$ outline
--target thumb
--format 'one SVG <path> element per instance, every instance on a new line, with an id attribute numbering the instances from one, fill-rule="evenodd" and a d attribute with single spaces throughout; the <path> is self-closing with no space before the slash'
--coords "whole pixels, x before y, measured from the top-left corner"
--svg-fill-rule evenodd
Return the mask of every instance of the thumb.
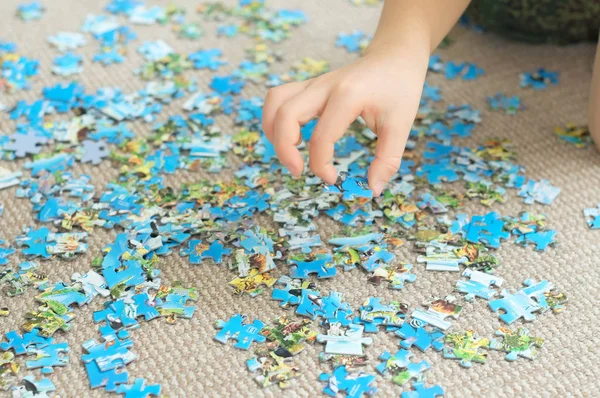
<path id="1" fill-rule="evenodd" d="M 402 157 L 406 144 L 410 128 L 406 126 L 406 122 L 393 117 L 384 117 L 378 124 L 376 133 L 378 137 L 375 153 L 375 157 L 369 169 L 368 176 L 369 185 L 375 196 L 379 196 L 384 189 L 386 184 L 398 173 L 401 163 Z"/>

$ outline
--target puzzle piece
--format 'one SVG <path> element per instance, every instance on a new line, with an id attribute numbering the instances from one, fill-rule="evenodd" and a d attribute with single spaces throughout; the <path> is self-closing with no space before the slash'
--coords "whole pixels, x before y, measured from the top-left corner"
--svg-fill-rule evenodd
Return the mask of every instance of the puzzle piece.
<path id="1" fill-rule="evenodd" d="M 47 238 L 50 233 L 50 229 L 43 227 L 36 230 L 29 228 L 24 229 L 25 234 L 16 238 L 17 245 L 22 246 L 26 246 L 28 247 L 22 250 L 23 254 L 32 257 L 41 257 L 44 259 L 48 259 L 53 256 L 48 252 L 47 248 L 52 245 L 47 243 Z"/>
<path id="2" fill-rule="evenodd" d="M 550 84 L 554 85 L 558 84 L 559 77 L 559 73 L 557 72 L 548 71 L 543 68 L 539 68 L 537 71 L 531 72 L 527 72 L 519 74 L 520 80 L 520 87 L 525 88 L 532 87 L 533 89 L 540 90 L 544 90 Z"/>
<path id="3" fill-rule="evenodd" d="M 286 307 L 289 305 L 299 305 L 304 289 L 308 290 L 310 294 L 317 296 L 319 293 L 316 289 L 315 284 L 309 281 L 304 281 L 297 279 L 291 279 L 288 275 L 283 275 L 277 280 L 276 284 L 284 288 L 274 288 L 272 295 L 272 299 L 279 301 L 281 301 L 281 307 Z"/>
<path id="4" fill-rule="evenodd" d="M 600 229 L 600 204 L 595 208 L 585 208 L 583 211 L 584 216 L 590 229 Z"/>
<path id="5" fill-rule="evenodd" d="M 501 320 L 510 325 L 518 319 L 522 318 L 526 321 L 532 321 L 536 319 L 535 312 L 544 311 L 550 308 L 545 299 L 545 293 L 552 291 L 552 284 L 545 280 L 538 283 L 531 283 L 525 288 L 520 290 L 514 294 L 505 289 L 501 292 L 503 298 L 494 300 L 488 303 L 493 312 L 504 311 L 499 316 Z"/>
<path id="6" fill-rule="evenodd" d="M 220 94 L 239 94 L 245 85 L 244 81 L 239 79 L 232 75 L 228 76 L 214 76 L 210 86 L 214 90 Z"/>
<path id="7" fill-rule="evenodd" d="M 202 69 L 206 68 L 215 71 L 221 66 L 227 64 L 227 62 L 221 59 L 222 55 L 222 51 L 216 47 L 212 49 L 204 50 L 200 50 L 196 52 L 188 54 L 188 58 L 193 64 L 195 69 Z"/>
<path id="8" fill-rule="evenodd" d="M 455 166 L 451 164 L 449 159 L 439 159 L 436 163 L 430 164 L 424 164 L 416 171 L 416 175 L 420 177 L 426 177 L 429 184 L 433 185 L 437 185 L 442 183 L 442 181 L 449 182 L 453 182 L 459 179 Z"/>
<path id="9" fill-rule="evenodd" d="M 279 387 L 283 389 L 288 387 L 290 380 L 299 376 L 300 375 L 299 368 L 285 364 L 284 359 L 272 352 L 270 352 L 268 356 L 261 356 L 258 358 L 255 357 L 247 360 L 247 365 L 249 370 L 254 373 L 260 369 L 260 373 L 253 378 L 261 387 L 265 388 L 277 383 Z"/>
<path id="10" fill-rule="evenodd" d="M 517 331 L 506 328 L 501 328 L 496 331 L 496 335 L 501 337 L 501 339 L 493 338 L 490 343 L 490 348 L 496 350 L 502 351 L 507 353 L 505 359 L 509 361 L 513 361 L 517 360 L 519 356 L 532 360 L 537 356 L 544 343 L 544 339 L 542 338 L 531 336 L 526 328 L 521 327 L 516 330 Z"/>
<path id="11" fill-rule="evenodd" d="M 323 388 L 323 393 L 333 397 L 337 396 L 338 392 L 346 392 L 346 398 L 359 398 L 366 394 L 367 395 L 374 395 L 377 390 L 373 383 L 375 380 L 375 376 L 360 372 L 362 373 L 354 375 L 349 374 L 345 366 L 340 366 L 334 370 L 332 374 L 321 373 L 318 380 L 327 382 L 327 386 Z"/>
<path id="12" fill-rule="evenodd" d="M 40 152 L 44 144 L 48 143 L 48 138 L 38 135 L 35 131 L 30 129 L 25 134 L 21 133 L 16 133 L 9 136 L 10 141 L 2 146 L 4 151 L 12 151 L 16 157 L 24 157 L 28 155 L 35 155 Z"/>
<path id="13" fill-rule="evenodd" d="M 41 370 L 42 374 L 46 374 L 53 373 L 53 366 L 67 366 L 68 362 L 68 356 L 61 354 L 68 353 L 68 342 L 63 343 L 53 344 L 53 343 L 39 347 L 35 346 L 28 348 L 27 353 L 36 355 L 35 360 L 30 360 L 26 361 L 27 369 L 33 369 L 42 368 Z"/>
<path id="14" fill-rule="evenodd" d="M 424 352 L 432 347 L 437 351 L 441 351 L 443 348 L 444 333 L 436 329 L 429 331 L 425 329 L 425 325 L 420 321 L 416 320 L 412 320 L 409 322 L 404 322 L 400 328 L 394 332 L 398 336 L 403 339 L 400 343 L 401 347 L 409 350 L 413 345 Z"/>
<path id="15" fill-rule="evenodd" d="M 444 396 L 444 392 L 443 388 L 439 385 L 434 385 L 433 387 L 425 388 L 423 382 L 413 382 L 413 391 L 404 392 L 401 394 L 401 398 L 434 398 L 440 396 Z"/>
<path id="16" fill-rule="evenodd" d="M 381 263 L 389 263 L 395 259 L 395 255 L 387 250 L 387 245 L 378 245 L 373 247 L 365 247 L 358 249 L 360 258 L 360 264 L 362 268 L 366 271 L 371 272 L 380 267 Z"/>
<path id="17" fill-rule="evenodd" d="M 411 315 L 412 318 L 433 326 L 444 331 L 451 327 L 452 323 L 446 320 L 447 317 L 458 318 L 462 310 L 462 306 L 454 304 L 455 298 L 452 296 L 448 296 L 444 299 L 432 297 L 423 304 L 429 308 L 425 311 L 419 308 L 415 309 Z"/>
<path id="18" fill-rule="evenodd" d="M 128 373 L 125 371 L 118 371 L 117 369 L 113 369 L 103 372 L 100 370 L 95 360 L 84 364 L 90 383 L 91 388 L 105 387 L 105 390 L 109 392 L 115 392 L 117 389 L 119 384 L 123 384 L 128 382 Z"/>
<path id="19" fill-rule="evenodd" d="M 43 347 L 48 345 L 52 342 L 52 338 L 45 337 L 39 334 L 39 329 L 32 329 L 31 331 L 21 335 L 15 330 L 10 331 L 5 334 L 5 339 L 8 341 L 0 343 L 0 348 L 4 351 L 11 349 L 14 351 L 15 355 L 22 355 L 28 352 L 28 349 L 33 346 L 38 347 Z"/>
<path id="20" fill-rule="evenodd" d="M 486 338 L 480 338 L 474 330 L 467 330 L 463 333 L 451 333 L 445 336 L 445 342 L 453 345 L 453 348 L 444 348 L 444 358 L 453 359 L 460 359 L 460 364 L 462 367 L 469 368 L 472 366 L 472 362 L 485 363 L 487 358 L 487 352 L 484 352 L 483 349 L 489 349 L 490 345 L 490 340 Z"/>
<path id="21" fill-rule="evenodd" d="M 239 349 L 248 350 L 253 342 L 264 343 L 266 338 L 260 334 L 265 325 L 260 320 L 256 320 L 251 324 L 245 324 L 247 316 L 239 314 L 235 314 L 226 322 L 218 319 L 216 327 L 221 330 L 218 334 L 214 336 L 214 339 L 225 345 L 229 339 L 234 339 L 238 342 L 233 346 Z"/>
<path id="22" fill-rule="evenodd" d="M 211 244 L 208 249 L 204 250 L 201 254 L 201 259 L 211 258 L 214 262 L 218 264 L 222 263 L 223 255 L 230 255 L 232 250 L 228 248 L 224 249 L 224 246 L 219 241 L 215 240 Z"/>
<path id="23" fill-rule="evenodd" d="M 343 172 L 338 175 L 336 183 L 331 186 L 325 186 L 323 191 L 331 193 L 342 193 L 342 200 L 347 201 L 351 201 L 358 198 L 373 199 L 373 193 L 369 188 L 366 179 L 350 177 L 347 173 Z"/>
<path id="24" fill-rule="evenodd" d="M 350 34 L 340 33 L 339 32 L 336 43 L 336 46 L 345 48 L 349 52 L 357 52 L 361 50 L 367 46 L 370 40 L 369 36 L 365 35 L 363 32 L 355 31 Z"/>
<path id="25" fill-rule="evenodd" d="M 8 257 L 12 255 L 17 251 L 10 246 L 6 247 L 1 247 L 5 242 L 2 240 L 0 240 L 0 266 L 8 264 Z"/>
<path id="26" fill-rule="evenodd" d="M 46 248 L 47 252 L 51 255 L 58 255 L 64 259 L 74 259 L 75 254 L 87 252 L 88 244 L 80 241 L 87 239 L 88 235 L 85 231 L 78 233 L 49 233 L 46 239 L 49 244 Z"/>
<path id="27" fill-rule="evenodd" d="M 47 398 L 49 397 L 48 393 L 50 393 L 56 390 L 55 386 L 49 378 L 44 378 L 36 381 L 34 376 L 30 375 L 23 377 L 22 382 L 21 380 L 22 385 L 13 387 L 12 392 L 12 398 Z"/>
<path id="28" fill-rule="evenodd" d="M 83 154 L 79 160 L 83 163 L 92 163 L 93 165 L 97 165 L 101 163 L 103 159 L 109 156 L 110 152 L 107 148 L 107 143 L 103 140 L 95 141 L 89 140 L 82 141 Z"/>
<path id="29" fill-rule="evenodd" d="M 48 37 L 48 42 L 55 47 L 61 52 L 72 50 L 87 44 L 87 39 L 86 41 L 85 36 L 80 33 L 74 32 L 58 32 L 57 34 Z"/>
<path id="30" fill-rule="evenodd" d="M 311 274 L 316 274 L 319 279 L 335 277 L 337 270 L 335 266 L 331 266 L 333 258 L 329 253 L 316 258 L 312 261 L 297 261 L 292 258 L 289 262 L 292 266 L 290 268 L 290 277 L 297 279 L 305 279 L 309 278 Z"/>
<path id="31" fill-rule="evenodd" d="M 462 276 L 469 278 L 469 281 L 459 280 L 457 281 L 455 289 L 462 293 L 466 293 L 465 300 L 472 301 L 476 296 L 484 299 L 489 300 L 496 295 L 496 291 L 490 287 L 492 286 L 501 287 L 504 281 L 503 279 L 497 276 L 477 271 L 470 269 L 468 269 L 463 272 Z"/>
<path id="32" fill-rule="evenodd" d="M 294 321 L 287 316 L 282 316 L 273 320 L 272 325 L 266 326 L 260 333 L 266 337 L 269 342 L 267 346 L 272 346 L 271 342 L 279 344 L 274 353 L 281 357 L 288 358 L 298 354 L 304 350 L 305 346 L 305 342 L 312 343 L 316 340 L 317 334 L 311 327 L 312 325 L 311 321 L 306 319 L 298 321 Z"/>
<path id="33" fill-rule="evenodd" d="M 504 230 L 504 224 L 505 224 L 500 215 L 494 212 L 490 212 L 484 216 L 473 216 L 470 223 L 464 226 L 463 229 L 467 241 L 474 243 L 482 243 L 492 248 L 498 248 L 500 245 L 500 240 L 509 238 L 510 234 Z"/>
<path id="34" fill-rule="evenodd" d="M 560 189 L 551 185 L 548 180 L 543 179 L 539 181 L 529 180 L 526 184 L 522 186 L 518 194 L 519 196 L 524 198 L 523 202 L 527 204 L 532 204 L 536 202 L 547 205 L 550 205 L 560 193 Z"/>
<path id="35" fill-rule="evenodd" d="M 148 397 L 152 395 L 159 396 L 161 389 L 161 385 L 145 385 L 145 380 L 142 378 L 136 378 L 132 385 L 123 384 L 119 385 L 116 391 L 117 394 L 124 394 L 124 398 L 144 398 Z"/>
<path id="36" fill-rule="evenodd" d="M 381 320 L 383 325 L 399 326 L 403 324 L 408 307 L 406 304 L 396 301 L 391 301 L 390 304 L 383 304 L 381 298 L 368 298 L 361 307 L 360 314 L 361 321 L 373 322 Z"/>
<path id="37" fill-rule="evenodd" d="M 59 314 L 55 313 L 53 309 L 45 307 L 40 307 L 38 311 L 30 311 L 25 314 L 25 322 L 21 325 L 21 329 L 25 331 L 31 331 L 34 329 L 38 329 L 41 336 L 48 337 L 52 336 L 58 330 L 68 331 L 70 327 L 69 323 L 73 317 L 71 313 Z"/>
<path id="38" fill-rule="evenodd" d="M 341 324 L 336 323 L 332 323 L 329 331 L 327 335 L 321 334 L 317 335 L 317 341 L 321 343 L 326 343 L 325 352 L 328 354 L 353 355 L 364 356 L 363 345 L 371 345 L 374 339 L 362 336 L 364 329 L 363 325 L 350 324 L 345 332 L 341 330 Z"/>
<path id="39" fill-rule="evenodd" d="M 556 242 L 554 238 L 558 231 L 551 230 L 537 231 L 537 227 L 533 227 L 536 229 L 534 231 L 522 234 L 517 231 L 518 238 L 514 242 L 522 246 L 526 246 L 532 242 L 535 246 L 536 251 L 544 251 L 550 246 L 555 244 Z"/>
<path id="40" fill-rule="evenodd" d="M 416 275 L 410 273 L 413 267 L 411 264 L 386 264 L 374 270 L 367 280 L 378 287 L 382 281 L 390 282 L 389 288 L 396 290 L 400 290 L 404 288 L 404 283 L 407 282 L 412 283 L 417 279 Z"/>
<path id="41" fill-rule="evenodd" d="M 246 293 L 251 297 L 255 297 L 259 295 L 263 292 L 265 287 L 271 287 L 278 281 L 267 273 L 261 273 L 256 269 L 251 269 L 246 277 L 237 277 L 228 284 L 234 287 L 234 294 L 240 295 Z"/>
<path id="42" fill-rule="evenodd" d="M 53 73 L 62 76 L 68 76 L 81 73 L 83 70 L 82 62 L 83 58 L 82 57 L 71 52 L 68 52 L 63 55 L 56 57 L 53 62 L 53 65 L 51 69 Z"/>
<path id="43" fill-rule="evenodd" d="M 400 349 L 393 355 L 386 351 L 382 353 L 379 357 L 383 362 L 376 367 L 376 369 L 380 374 L 384 375 L 388 374 L 392 376 L 392 381 L 396 384 L 403 385 L 412 379 L 421 380 L 423 377 L 422 373 L 429 369 L 430 367 L 429 363 L 424 360 L 418 363 L 412 362 L 411 359 L 413 355 L 409 350 Z"/>

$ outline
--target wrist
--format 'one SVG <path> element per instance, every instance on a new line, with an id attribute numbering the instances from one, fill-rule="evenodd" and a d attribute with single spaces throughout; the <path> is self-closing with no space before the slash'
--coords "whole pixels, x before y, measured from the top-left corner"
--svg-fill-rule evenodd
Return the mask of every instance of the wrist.
<path id="1" fill-rule="evenodd" d="M 403 24 L 394 29 L 384 32 L 378 32 L 364 52 L 364 57 L 371 57 L 377 54 L 382 54 L 387 58 L 391 60 L 402 58 L 406 60 L 407 54 L 418 63 L 423 63 L 427 65 L 431 51 L 431 39 L 430 34 L 423 24 L 415 23 Z"/>

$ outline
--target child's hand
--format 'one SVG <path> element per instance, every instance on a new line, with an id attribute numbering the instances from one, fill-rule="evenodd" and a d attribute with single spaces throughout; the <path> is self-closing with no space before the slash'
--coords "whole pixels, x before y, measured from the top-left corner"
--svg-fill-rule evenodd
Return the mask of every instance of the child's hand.
<path id="1" fill-rule="evenodd" d="M 378 137 L 374 159 L 369 169 L 368 177 L 369 185 L 377 197 L 382 191 L 386 183 L 398 172 L 408 136 L 418 108 L 427 69 L 428 51 L 399 51 L 396 56 L 391 49 L 369 53 L 350 65 L 307 81 L 286 84 L 269 90 L 263 109 L 263 129 L 267 137 L 274 146 L 277 155 L 284 166 L 295 176 L 299 176 L 304 169 L 304 161 L 296 146 L 301 143 L 300 126 L 319 116 L 309 147 L 309 166 L 314 173 L 328 184 L 336 183 L 336 170 L 332 163 L 334 156 L 334 145 L 344 134 L 351 123 L 360 115 L 369 127 Z"/>

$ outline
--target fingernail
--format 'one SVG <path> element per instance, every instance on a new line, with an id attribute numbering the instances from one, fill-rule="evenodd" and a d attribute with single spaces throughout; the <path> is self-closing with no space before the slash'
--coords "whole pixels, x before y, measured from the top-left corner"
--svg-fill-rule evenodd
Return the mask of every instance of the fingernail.
<path id="1" fill-rule="evenodd" d="M 382 181 L 378 181 L 374 183 L 374 187 L 373 192 L 374 192 L 374 196 L 379 196 L 382 192 L 385 186 L 385 182 Z"/>

